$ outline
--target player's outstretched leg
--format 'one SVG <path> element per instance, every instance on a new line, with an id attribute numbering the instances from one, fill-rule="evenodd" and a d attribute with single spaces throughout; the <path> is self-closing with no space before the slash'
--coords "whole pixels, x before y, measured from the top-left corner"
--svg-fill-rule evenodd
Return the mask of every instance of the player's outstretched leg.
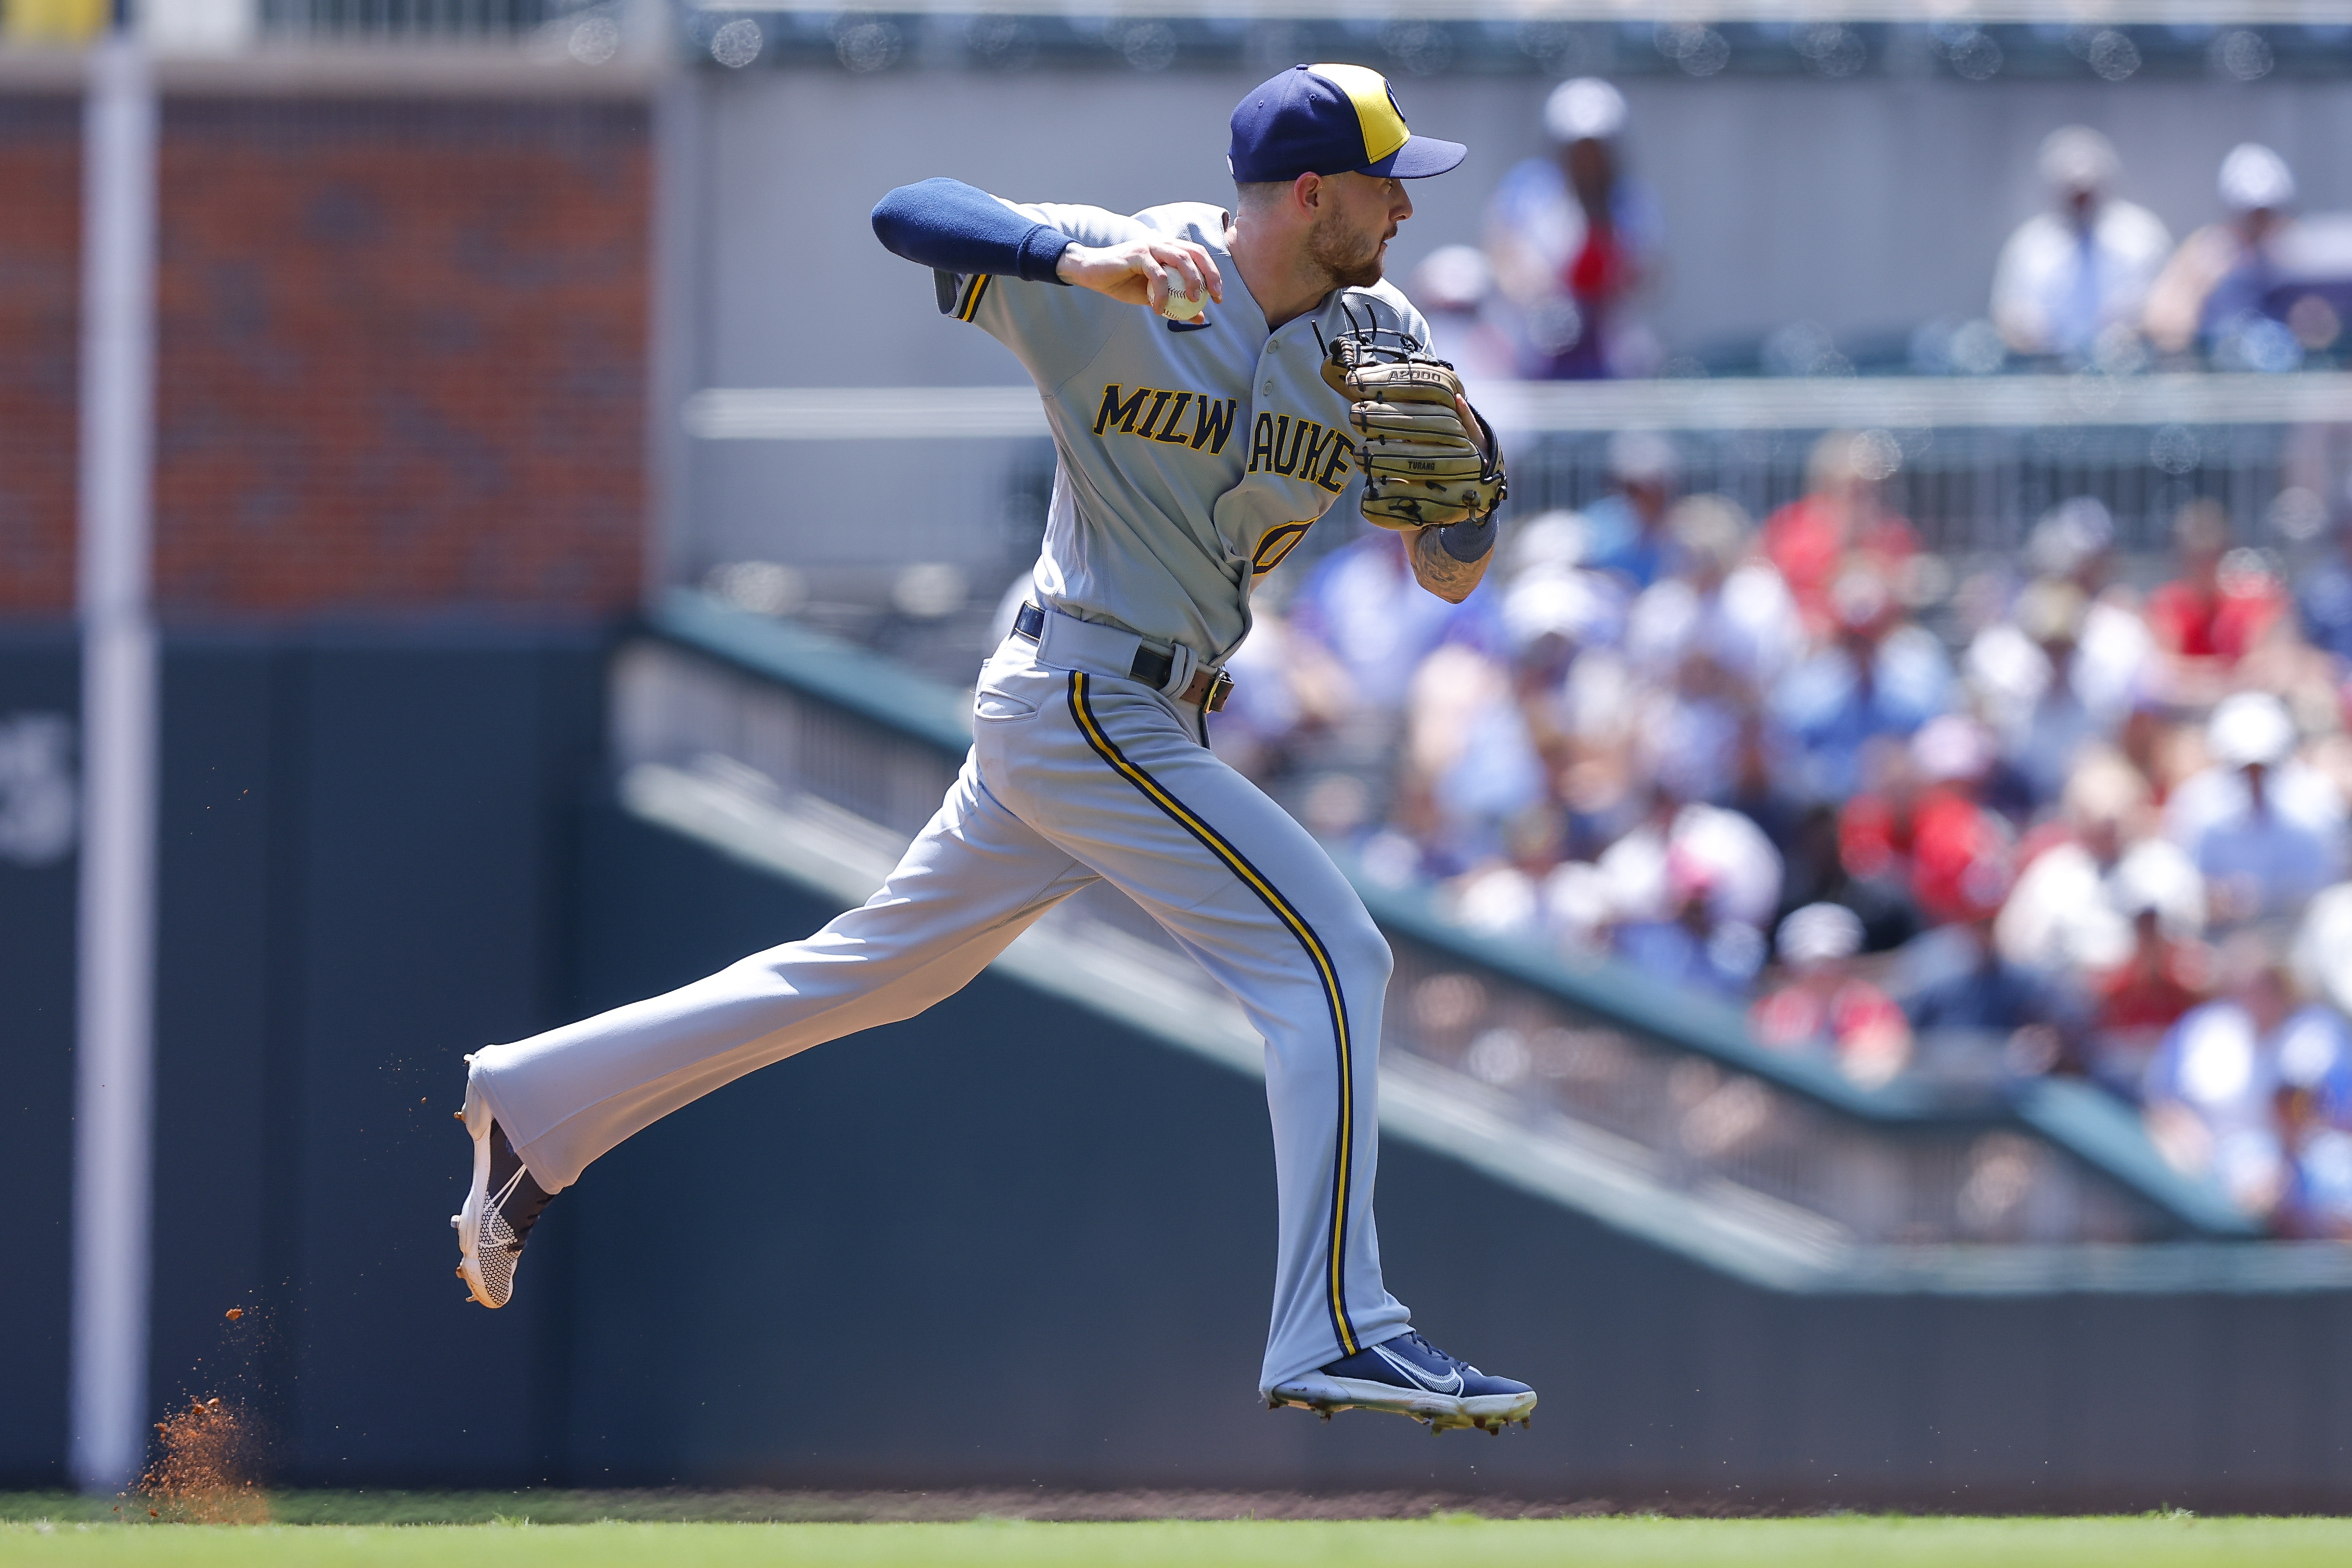
<path id="1" fill-rule="evenodd" d="M 1328 1418 L 1332 1412 L 1352 1408 L 1390 1411 L 1423 1421 L 1438 1432 L 1454 1427 L 1474 1427 L 1497 1434 L 1511 1421 L 1529 1426 L 1538 1396 L 1527 1384 L 1490 1375 L 1435 1347 L 1415 1330 L 1405 1333 L 1279 1385 L 1267 1394 L 1269 1407 L 1295 1406 L 1317 1411 Z"/>
<path id="2" fill-rule="evenodd" d="M 939 810 L 874 897 L 803 941 L 782 944 L 672 991 L 471 1056 L 464 1116 L 475 1144 L 471 1189 L 457 1218 L 463 1276 L 475 1300 L 495 1309 L 510 1299 L 515 1262 L 538 1213 L 594 1159 L 663 1115 L 751 1071 L 829 1040 L 912 1016 L 962 987 L 1045 910 L 1097 878 L 991 800 L 968 765 Z"/>
<path id="3" fill-rule="evenodd" d="M 530 1175 L 482 1098 L 469 1087 L 460 1116 L 473 1140 L 473 1176 L 462 1210 L 450 1220 L 458 1236 L 461 1257 L 458 1271 L 475 1301 L 496 1310 L 510 1300 L 515 1271 L 529 1233 L 551 1198 Z"/>

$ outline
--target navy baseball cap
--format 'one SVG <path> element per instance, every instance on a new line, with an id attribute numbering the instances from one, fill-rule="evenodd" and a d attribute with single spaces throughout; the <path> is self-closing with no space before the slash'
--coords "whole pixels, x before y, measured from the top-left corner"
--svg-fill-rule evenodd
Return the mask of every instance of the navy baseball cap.
<path id="1" fill-rule="evenodd" d="M 1410 133 L 1386 78 L 1367 68 L 1347 64 L 1298 65 L 1254 89 L 1234 110 L 1229 165 L 1236 183 L 1288 182 L 1307 172 L 1325 174 L 1352 172 L 1384 177 L 1412 178 L 1439 174 L 1454 168 L 1467 154 L 1465 145 Z"/>

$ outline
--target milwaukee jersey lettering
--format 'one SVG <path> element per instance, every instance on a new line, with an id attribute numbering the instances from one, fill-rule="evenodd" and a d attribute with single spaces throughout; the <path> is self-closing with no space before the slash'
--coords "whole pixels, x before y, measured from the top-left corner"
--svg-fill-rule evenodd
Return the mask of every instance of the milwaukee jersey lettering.
<path id="1" fill-rule="evenodd" d="M 1086 205 L 1014 205 L 1014 210 L 1096 247 L 1154 235 L 1186 239 L 1208 248 L 1221 270 L 1225 299 L 1181 324 L 1084 288 L 992 276 L 940 277 L 941 310 L 982 328 L 1013 350 L 1039 388 L 1059 460 L 1045 542 L 1032 581 L 1038 603 L 1166 643 L 1185 643 L 1204 664 L 1220 664 L 1248 632 L 1250 591 L 1343 496 L 1353 497 L 1358 465 L 1344 398 L 1321 379 L 1322 342 L 1356 326 L 1374 325 L 1428 340 L 1426 322 L 1391 285 L 1337 290 L 1315 311 L 1271 332 L 1225 246 L 1225 214 L 1205 204 L 1176 204 L 1126 216 Z"/>
<path id="2" fill-rule="evenodd" d="M 1335 497 L 1344 488 L 1355 446 L 1352 438 L 1325 428 L 1320 423 L 1261 412 L 1257 416 L 1247 472 L 1264 472 L 1311 479 L 1320 487 Z"/>
<path id="3" fill-rule="evenodd" d="M 1112 429 L 1171 444 L 1189 444 L 1194 451 L 1205 447 L 1213 455 L 1221 455 L 1231 432 L 1238 400 L 1231 398 L 1216 399 L 1206 393 L 1139 387 L 1123 396 L 1125 388 L 1107 384 L 1092 432 L 1098 436 Z M 1188 404 L 1195 410 L 1189 435 L 1183 420 Z"/>

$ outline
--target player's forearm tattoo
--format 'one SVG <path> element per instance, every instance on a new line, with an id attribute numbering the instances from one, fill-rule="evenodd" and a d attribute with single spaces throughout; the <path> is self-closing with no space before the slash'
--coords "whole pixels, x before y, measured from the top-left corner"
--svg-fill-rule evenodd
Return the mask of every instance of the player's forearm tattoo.
<path id="1" fill-rule="evenodd" d="M 1465 599 L 1482 579 L 1492 559 L 1492 545 L 1498 529 L 1491 518 L 1481 523 L 1423 528 L 1413 538 L 1412 554 L 1415 579 L 1423 588 L 1450 602 L 1459 603 Z M 1462 545 L 1475 549 L 1476 553 L 1465 560 L 1455 551 Z M 1471 536 L 1457 542 L 1448 535 Z"/>

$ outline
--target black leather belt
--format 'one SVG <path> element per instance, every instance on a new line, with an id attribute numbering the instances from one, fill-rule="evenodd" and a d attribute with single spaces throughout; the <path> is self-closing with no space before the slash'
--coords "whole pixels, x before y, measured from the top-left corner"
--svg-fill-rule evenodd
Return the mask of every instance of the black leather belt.
<path id="1" fill-rule="evenodd" d="M 1235 683 L 1225 671 L 1199 669 L 1178 699 L 1183 703 L 1200 705 L 1205 712 L 1221 712 Z M 1163 691 L 1174 669 L 1172 653 L 1143 646 L 1138 648 L 1129 673 L 1130 678 Z M 1013 623 L 1014 632 L 1034 642 L 1042 639 L 1045 612 L 1034 603 L 1024 602 Z"/>

